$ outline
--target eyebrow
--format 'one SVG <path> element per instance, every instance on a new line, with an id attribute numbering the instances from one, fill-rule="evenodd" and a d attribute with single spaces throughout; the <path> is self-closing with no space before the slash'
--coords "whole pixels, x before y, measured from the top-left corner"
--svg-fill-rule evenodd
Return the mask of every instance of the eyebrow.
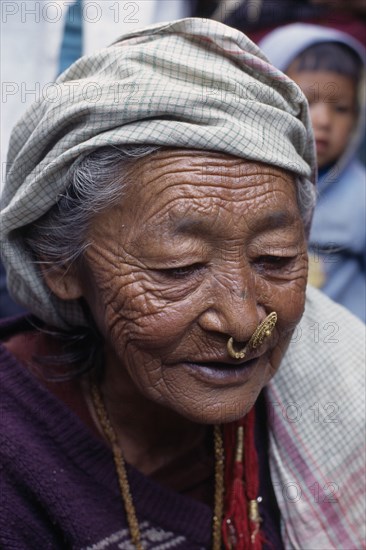
<path id="1" fill-rule="evenodd" d="M 174 234 L 190 234 L 195 235 L 200 234 L 204 234 L 209 233 L 206 220 L 201 219 L 203 220 L 188 218 L 184 218 L 178 220 L 174 229 Z"/>
<path id="2" fill-rule="evenodd" d="M 281 211 L 275 211 L 258 218 L 254 224 L 253 227 L 256 231 L 261 232 L 271 229 L 280 229 L 288 227 L 292 225 L 296 222 L 297 217 L 288 211 L 279 210 Z M 178 220 L 174 229 L 174 235 L 182 234 L 197 235 L 201 235 L 210 234 L 210 226 L 208 225 L 206 220 L 202 219 L 183 218 Z"/>
<path id="3" fill-rule="evenodd" d="M 258 219 L 257 223 L 255 224 L 255 228 L 260 231 L 268 229 L 280 229 L 288 227 L 294 224 L 297 220 L 297 216 L 287 211 L 282 211 L 278 211 L 272 212 L 267 215 L 263 217 Z"/>

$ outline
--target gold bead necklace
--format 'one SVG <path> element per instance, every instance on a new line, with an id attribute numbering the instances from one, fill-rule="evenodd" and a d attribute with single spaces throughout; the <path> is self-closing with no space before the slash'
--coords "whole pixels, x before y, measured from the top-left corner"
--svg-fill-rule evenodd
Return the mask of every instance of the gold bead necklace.
<path id="1" fill-rule="evenodd" d="M 125 509 L 131 538 L 132 542 L 137 550 L 144 550 L 141 540 L 139 525 L 130 489 L 125 462 L 117 437 L 116 433 L 109 419 L 99 386 L 92 382 L 90 391 L 94 408 L 105 436 L 112 448 L 113 456 L 119 483 L 121 494 Z M 214 500 L 213 531 L 213 550 L 221 550 L 221 526 L 223 514 L 224 486 L 224 452 L 222 435 L 220 426 L 215 425 L 214 430 L 215 474 L 215 496 Z"/>

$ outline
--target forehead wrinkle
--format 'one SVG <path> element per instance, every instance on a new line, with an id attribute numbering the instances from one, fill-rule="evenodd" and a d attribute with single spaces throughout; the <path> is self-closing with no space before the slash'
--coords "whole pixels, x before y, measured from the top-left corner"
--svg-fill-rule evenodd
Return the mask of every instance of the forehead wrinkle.
<path id="1" fill-rule="evenodd" d="M 215 218 L 220 218 L 220 213 L 233 203 L 237 204 L 241 203 L 241 208 L 255 200 L 257 195 L 271 195 L 272 192 L 279 193 L 276 182 L 284 182 L 295 191 L 295 186 L 290 173 L 264 165 L 260 165 L 260 171 L 256 164 L 230 159 L 230 163 L 244 168 L 243 172 L 228 170 L 229 178 L 222 178 L 222 174 L 226 172 L 225 167 L 221 173 L 207 171 L 205 181 L 201 181 L 203 172 L 196 163 L 201 156 L 197 155 L 190 166 L 179 166 L 180 162 L 171 157 L 166 160 L 168 170 L 145 172 L 144 187 L 148 195 L 144 197 L 147 208 L 145 212 L 146 216 L 144 226 L 149 225 L 151 231 L 157 223 L 162 231 L 167 230 L 175 235 L 185 233 L 198 234 L 203 235 L 207 231 L 204 221 L 208 214 L 210 219 L 209 229 L 212 230 L 212 207 L 215 211 Z M 290 220 L 289 215 L 285 213 L 275 213 L 270 221 L 272 227 L 277 228 L 293 223 L 295 216 Z M 258 207 L 257 215 L 259 226 L 261 215 Z M 138 194 L 135 201 L 141 205 Z M 282 210 L 281 205 L 277 203 L 277 209 Z M 218 161 L 223 159 L 210 159 L 208 161 Z M 145 188 L 147 181 L 151 184 Z M 233 184 L 227 185 L 231 179 Z M 139 167 L 144 172 L 143 165 Z M 206 165 L 200 164 L 201 169 Z M 268 201 L 263 197 L 264 203 Z"/>
<path id="2" fill-rule="evenodd" d="M 168 192 L 168 196 L 163 208 L 159 209 L 159 223 L 165 226 L 174 226 L 174 233 L 198 233 L 200 229 L 206 232 L 206 216 L 210 216 L 209 226 L 212 227 L 212 219 L 213 209 L 215 219 L 220 219 L 220 213 L 233 205 L 240 209 L 242 214 L 245 214 L 245 203 L 251 204 L 255 197 L 251 194 L 247 194 L 248 189 L 243 188 L 239 189 L 222 189 L 226 194 L 225 198 L 219 193 L 201 193 L 200 186 L 192 186 L 192 193 L 188 197 L 184 193 L 177 196 L 170 196 L 170 189 Z M 281 228 L 297 222 L 298 212 L 294 212 L 286 206 L 284 208 L 278 203 L 272 206 L 274 212 L 267 212 L 267 208 L 262 215 L 262 208 L 257 208 L 256 213 L 256 217 L 258 221 L 258 227 L 262 225 L 262 218 L 270 223 L 274 228 Z M 274 191 L 277 196 L 283 192 L 277 189 L 275 190 L 270 189 L 271 183 L 267 182 L 257 190 L 260 195 L 264 194 L 262 207 L 266 207 L 268 200 Z M 205 186 L 205 191 L 212 190 L 209 186 Z M 199 192 L 196 195 L 194 189 Z M 239 192 L 241 197 L 238 199 Z M 155 211 L 152 216 L 156 215 Z"/>
<path id="3" fill-rule="evenodd" d="M 240 176 L 248 176 L 264 174 L 280 174 L 287 171 L 283 169 L 270 164 L 238 157 L 228 154 L 215 151 L 206 151 L 194 149 L 169 149 L 160 151 L 149 158 L 140 160 L 140 165 L 143 170 L 147 168 L 147 174 L 157 163 L 159 168 L 167 169 L 169 174 L 171 166 L 174 170 L 183 163 L 182 171 L 196 171 L 198 166 L 202 169 L 221 167 L 235 172 Z M 190 162 L 187 164 L 187 157 Z"/>
<path id="4" fill-rule="evenodd" d="M 278 178 L 287 179 L 290 174 L 275 166 L 243 159 L 222 154 L 204 153 L 191 151 L 178 153 L 159 152 L 150 159 L 143 159 L 139 166 L 139 177 L 144 187 L 150 185 L 154 188 L 156 180 L 162 179 L 167 188 L 178 184 L 182 186 L 191 185 L 198 187 L 217 188 L 229 180 L 236 181 L 241 186 L 245 180 L 252 180 L 255 184 L 259 179 L 263 184 L 263 177 L 268 178 L 268 183 Z M 164 192 L 164 188 L 156 192 L 157 196 Z M 249 181 L 246 186 L 250 187 L 253 184 Z M 194 173 L 195 181 L 190 180 Z"/>

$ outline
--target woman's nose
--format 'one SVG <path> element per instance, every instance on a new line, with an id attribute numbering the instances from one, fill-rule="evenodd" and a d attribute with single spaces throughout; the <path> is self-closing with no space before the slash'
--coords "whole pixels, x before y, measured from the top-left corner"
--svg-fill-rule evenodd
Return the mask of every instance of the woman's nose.
<path id="1" fill-rule="evenodd" d="M 203 330 L 213 333 L 218 333 L 226 337 L 232 337 L 237 342 L 247 342 L 250 338 L 258 325 L 260 321 L 260 312 L 254 285 L 250 284 L 243 285 L 233 282 L 227 285 L 219 284 L 213 285 L 211 299 L 208 303 L 213 304 L 200 315 L 199 324 Z"/>

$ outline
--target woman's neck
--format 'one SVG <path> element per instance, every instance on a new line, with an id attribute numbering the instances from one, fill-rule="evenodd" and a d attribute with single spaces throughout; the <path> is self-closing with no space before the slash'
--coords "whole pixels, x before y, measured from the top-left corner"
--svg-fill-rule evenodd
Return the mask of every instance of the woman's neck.
<path id="1" fill-rule="evenodd" d="M 185 418 L 144 396 L 137 388 L 124 368 L 112 361 L 107 361 L 104 377 L 100 384 L 100 388 L 106 410 L 111 424 L 116 433 L 125 460 L 145 474 L 149 475 L 173 461 L 190 450 L 204 445 L 208 426 L 197 424 Z M 100 433 L 104 436 L 103 430 L 99 423 L 96 413 L 93 408 L 90 391 L 90 380 L 84 384 L 87 403 L 94 421 Z"/>

